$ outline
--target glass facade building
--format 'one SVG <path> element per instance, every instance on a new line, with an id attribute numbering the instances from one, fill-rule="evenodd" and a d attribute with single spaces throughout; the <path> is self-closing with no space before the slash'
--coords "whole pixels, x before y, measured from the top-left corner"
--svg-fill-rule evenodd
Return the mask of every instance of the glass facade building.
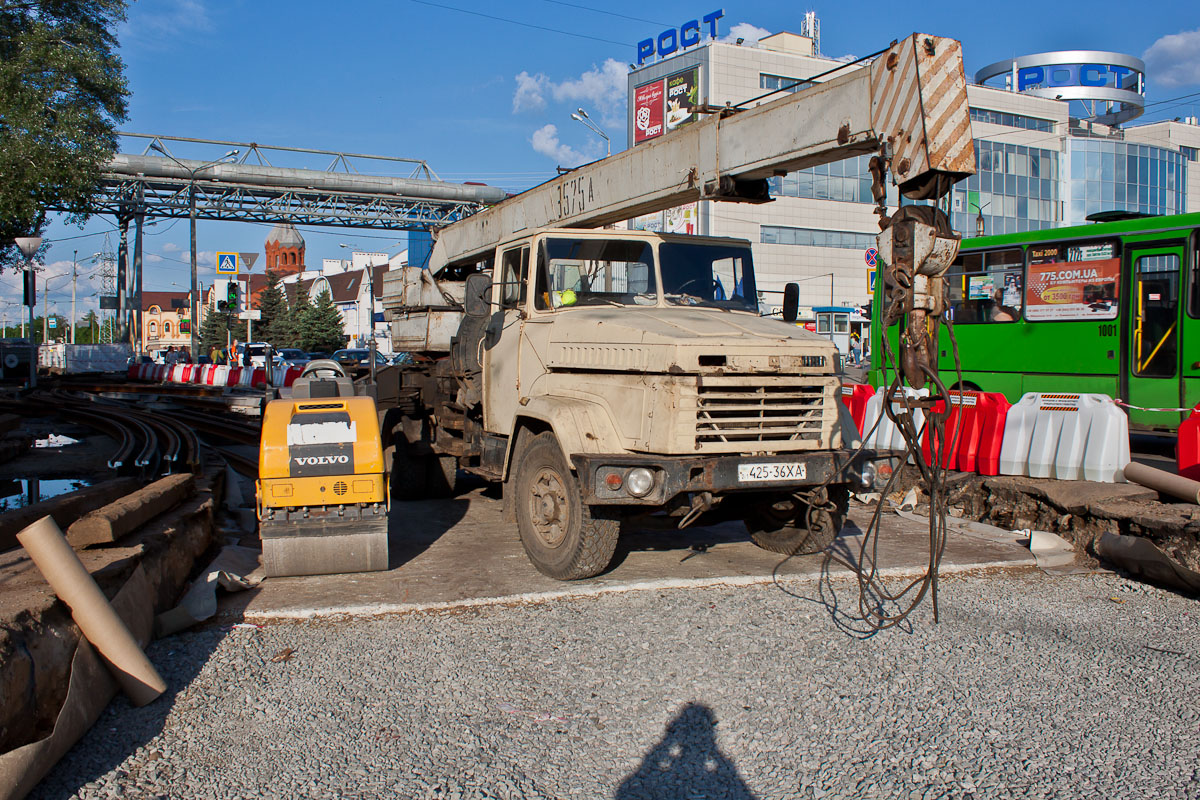
<path id="1" fill-rule="evenodd" d="M 1183 213 L 1185 208 L 1187 161 L 1181 152 L 1148 145 L 1105 139 L 1068 137 L 1066 143 L 1070 192 L 1064 213 L 1064 224 L 1084 224 L 1088 215 L 1101 211 L 1120 210 L 1156 215 Z"/>
<path id="2" fill-rule="evenodd" d="M 977 173 L 955 186 L 952 195 L 952 225 L 969 236 L 975 235 L 978 216 L 982 214 L 986 234 L 1017 233 L 1054 227 L 1060 218 L 1059 153 L 1055 150 L 984 139 L 975 139 Z"/>

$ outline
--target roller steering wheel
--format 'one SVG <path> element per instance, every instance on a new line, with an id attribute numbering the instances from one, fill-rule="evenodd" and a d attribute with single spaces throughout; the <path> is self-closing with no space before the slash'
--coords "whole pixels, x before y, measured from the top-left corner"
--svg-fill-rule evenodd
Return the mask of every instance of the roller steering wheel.
<path id="1" fill-rule="evenodd" d="M 300 376 L 302 378 L 313 376 L 320 377 L 320 373 L 330 373 L 332 377 L 339 378 L 347 378 L 349 377 L 342 365 L 335 361 L 330 359 L 318 359 L 308 362 L 304 367 Z"/>

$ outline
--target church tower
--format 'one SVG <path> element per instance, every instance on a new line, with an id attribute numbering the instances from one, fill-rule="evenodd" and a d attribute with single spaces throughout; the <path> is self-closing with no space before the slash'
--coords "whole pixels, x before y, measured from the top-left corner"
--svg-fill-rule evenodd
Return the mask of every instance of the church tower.
<path id="1" fill-rule="evenodd" d="M 265 244 L 265 270 L 277 272 L 281 276 L 292 274 L 304 271 L 305 241 L 292 224 L 277 224 L 268 234 Z"/>

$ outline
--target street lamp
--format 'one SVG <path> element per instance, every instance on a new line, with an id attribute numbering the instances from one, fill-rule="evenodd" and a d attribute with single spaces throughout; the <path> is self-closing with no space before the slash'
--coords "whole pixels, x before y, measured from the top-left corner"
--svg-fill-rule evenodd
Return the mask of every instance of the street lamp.
<path id="1" fill-rule="evenodd" d="M 981 237 L 985 235 L 985 224 L 982 212 L 983 208 L 990 207 L 990 201 L 981 207 L 977 204 L 968 202 L 968 208 L 974 207 L 977 211 L 976 225 L 977 227 L 977 236 Z"/>
<path id="2" fill-rule="evenodd" d="M 193 168 L 188 167 L 169 153 L 158 142 L 154 142 L 148 147 L 173 161 L 189 173 L 189 204 L 191 284 L 189 304 L 190 332 L 190 350 L 193 360 L 197 357 L 198 284 L 197 265 L 196 215 L 196 174 L 207 168 L 236 158 L 240 150 L 233 149 L 220 158 Z"/>
<path id="3" fill-rule="evenodd" d="M 611 155 L 611 142 L 609 137 L 589 116 L 583 108 L 578 108 L 576 112 L 571 114 L 571 118 L 585 125 L 590 130 L 604 139 L 606 143 L 606 158 Z"/>
<path id="4" fill-rule="evenodd" d="M 34 336 L 33 332 L 34 308 L 36 301 L 36 286 L 34 280 L 33 256 L 42 244 L 42 237 L 16 237 L 15 242 L 26 259 L 26 279 L 27 295 L 25 299 L 28 310 L 28 328 L 30 343 L 30 374 L 28 388 L 32 389 L 36 387 L 37 352 L 33 344 Z"/>

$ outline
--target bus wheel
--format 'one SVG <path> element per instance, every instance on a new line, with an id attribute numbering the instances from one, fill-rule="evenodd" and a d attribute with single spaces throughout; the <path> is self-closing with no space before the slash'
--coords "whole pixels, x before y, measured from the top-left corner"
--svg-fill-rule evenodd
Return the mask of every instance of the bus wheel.
<path id="1" fill-rule="evenodd" d="M 952 391 L 968 391 L 977 392 L 982 391 L 980 387 L 971 382 L 956 383 L 949 389 Z"/>

